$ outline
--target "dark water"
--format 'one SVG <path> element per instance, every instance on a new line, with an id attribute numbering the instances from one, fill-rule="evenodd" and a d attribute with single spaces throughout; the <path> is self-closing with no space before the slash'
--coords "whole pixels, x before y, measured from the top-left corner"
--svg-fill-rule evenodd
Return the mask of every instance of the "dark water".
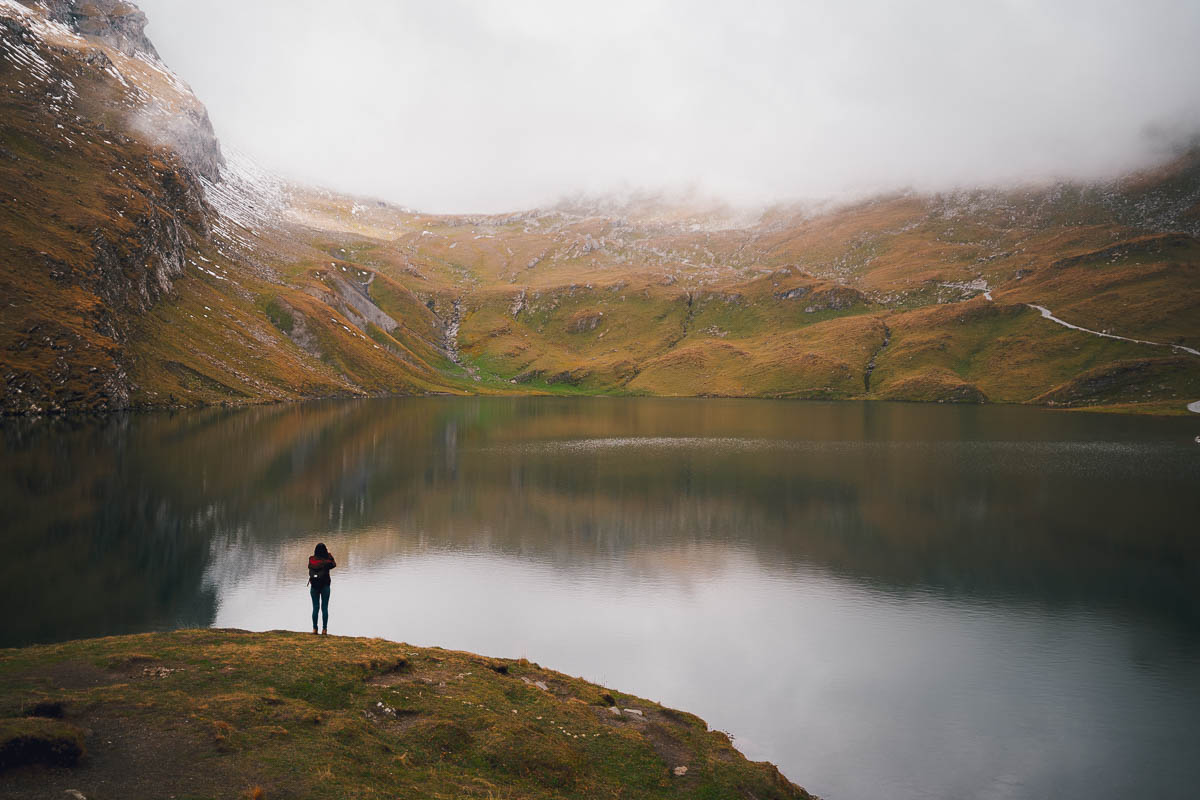
<path id="1" fill-rule="evenodd" d="M 1200 779 L 1200 468 L 1200 419 L 1142 419 L 1009 408 L 702 400 L 421 399 L 332 403 L 85 421 L 4 421 L 0 452 L 2 645 L 184 626 L 307 629 L 309 612 L 304 561 L 317 539 L 326 541 L 340 562 L 334 574 L 331 630 L 518 657 L 693 711 L 724 731 L 752 758 L 774 760 L 791 779 L 828 798 L 1194 798 Z"/>

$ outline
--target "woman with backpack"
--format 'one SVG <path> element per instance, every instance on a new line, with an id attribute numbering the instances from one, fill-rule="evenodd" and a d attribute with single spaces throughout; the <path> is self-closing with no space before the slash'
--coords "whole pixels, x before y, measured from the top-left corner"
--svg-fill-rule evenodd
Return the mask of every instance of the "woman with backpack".
<path id="1" fill-rule="evenodd" d="M 313 554 L 308 562 L 310 594 L 312 602 L 312 618 L 313 634 L 318 634 L 317 623 L 319 609 L 322 614 L 322 627 L 321 634 L 327 634 L 328 620 L 328 609 L 331 581 L 329 573 L 337 564 L 324 543 L 318 543 Z"/>

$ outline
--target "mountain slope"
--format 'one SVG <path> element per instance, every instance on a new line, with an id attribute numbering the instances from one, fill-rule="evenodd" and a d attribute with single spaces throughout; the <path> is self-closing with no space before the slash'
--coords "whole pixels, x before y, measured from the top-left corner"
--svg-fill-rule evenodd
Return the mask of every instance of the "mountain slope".
<path id="1" fill-rule="evenodd" d="M 284 183 L 221 151 L 201 102 L 163 64 L 143 34 L 144 18 L 129 2 L 0 2 L 0 284 L 9 300 L 0 311 L 1 407 L 8 413 L 273 401 L 319 396 L 435 392 L 518 392 L 864 398 L 954 402 L 1015 402 L 1177 413 L 1200 395 L 1200 154 L 1196 148 L 1153 171 L 1102 184 L 971 191 L 937 196 L 899 194 L 826 209 L 780 206 L 752 214 L 643 196 L 622 202 L 585 200 L 510 215 L 443 216 Z"/>
<path id="2" fill-rule="evenodd" d="M 297 262 L 323 263 L 326 253 L 271 234 L 253 237 L 253 225 L 270 222 L 271 184 L 226 164 L 203 107 L 187 87 L 163 65 L 141 32 L 145 19 L 128 2 L 56 2 L 50 7 L 2 0 L 0 10 L 0 286 L 8 300 L 0 311 L 0 352 L 4 411 L 110 410 L 132 406 L 292 399 L 315 396 L 452 390 L 455 378 L 436 335 L 383 345 L 370 340 L 353 296 L 337 296 L 351 282 L 330 286 L 310 278 L 290 281 L 287 270 Z M 374 324 L 389 329 L 403 327 L 375 309 Z M 410 327 L 429 328 L 429 314 L 422 306 Z"/>
<path id="3" fill-rule="evenodd" d="M 420 295 L 460 302 L 459 350 L 481 373 L 520 388 L 554 391 L 848 398 L 1134 406 L 1144 410 L 1181 411 L 1200 386 L 1200 244 L 1195 235 L 1200 204 L 1200 152 L 1192 151 L 1157 175 L 1137 176 L 1105 186 L 1064 186 L 931 197 L 893 196 L 819 213 L 779 208 L 731 228 L 716 212 L 642 207 L 554 209 L 504 217 L 438 217 L 314 193 L 295 193 L 289 214 L 314 229 L 367 239 L 347 250 L 347 258 L 391 276 Z M 1071 329 L 1048 318 L 1034 306 L 1048 307 L 1058 319 L 1097 333 L 1153 342 L 1156 346 Z"/>

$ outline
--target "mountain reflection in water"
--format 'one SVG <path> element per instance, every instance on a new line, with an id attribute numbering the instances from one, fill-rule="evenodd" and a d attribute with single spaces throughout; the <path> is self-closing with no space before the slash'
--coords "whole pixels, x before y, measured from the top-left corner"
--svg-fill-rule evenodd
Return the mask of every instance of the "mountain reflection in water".
<path id="1" fill-rule="evenodd" d="M 531 659 L 688 709 L 733 732 L 749 756 L 775 760 L 793 780 L 826 797 L 1082 796 L 1094 790 L 1184 797 L 1200 771 L 1179 749 L 1200 733 L 1200 515 L 1200 456 L 1193 421 L 1047 412 L 1026 408 L 645 399 L 434 399 L 339 402 L 80 420 L 5 420 L 0 448 L 3 547 L 0 594 L 8 609 L 29 608 L 0 628 L 1 645 L 192 625 L 306 628 L 305 557 L 321 539 L 337 554 L 330 629 Z"/>

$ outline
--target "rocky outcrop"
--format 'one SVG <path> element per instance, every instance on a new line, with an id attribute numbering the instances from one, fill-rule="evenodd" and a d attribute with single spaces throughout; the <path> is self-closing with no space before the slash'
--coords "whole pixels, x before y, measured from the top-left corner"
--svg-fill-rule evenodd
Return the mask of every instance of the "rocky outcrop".
<path id="1" fill-rule="evenodd" d="M 810 293 L 811 288 L 806 286 L 801 286 L 786 290 L 775 292 L 774 296 L 780 300 L 793 300 L 802 298 Z"/>
<path id="2" fill-rule="evenodd" d="M 814 313 L 824 311 L 836 311 L 845 310 L 868 301 L 862 292 L 849 287 L 839 286 L 815 292 L 808 297 L 805 309 L 805 313 Z"/>
<path id="3" fill-rule="evenodd" d="M 171 97 L 158 97 L 155 91 L 147 91 L 139 98 L 144 104 L 131 121 L 134 127 L 157 143 L 171 147 L 187 166 L 211 182 L 220 181 L 225 160 L 206 109 L 186 85 L 170 74 L 145 32 L 147 17 L 134 3 L 118 0 L 21 0 L 29 7 L 39 11 L 90 41 L 113 49 L 127 57 L 143 59 L 165 78 Z M 99 70 L 113 64 L 103 52 L 98 50 L 85 58 Z"/>
<path id="4" fill-rule="evenodd" d="M 198 104 L 194 107 L 179 111 L 173 110 L 161 111 L 153 115 L 153 125 L 142 125 L 162 143 L 170 147 L 189 168 L 212 183 L 222 182 L 226 162 L 206 109 Z"/>
<path id="5" fill-rule="evenodd" d="M 110 310 L 144 312 L 171 290 L 174 279 L 182 275 L 193 233 L 203 236 L 207 229 L 207 210 L 202 189 L 196 179 L 186 171 L 166 165 L 150 165 L 146 167 L 153 181 L 145 191 L 141 203 L 131 203 L 119 217 L 128 224 L 94 230 L 92 238 L 94 259 L 89 284 Z"/>
<path id="6" fill-rule="evenodd" d="M 140 52 L 157 59 L 159 54 L 144 33 L 148 21 L 145 15 L 135 4 L 121 0 L 44 0 L 40 3 L 30 0 L 21 0 L 26 5 L 32 7 L 40 5 L 48 9 L 51 18 L 68 26 L 71 30 L 132 56 Z"/>
<path id="7" fill-rule="evenodd" d="M 368 291 L 369 283 L 351 279 L 331 269 L 321 272 L 325 285 L 333 289 L 332 293 L 312 293 L 329 306 L 336 309 L 361 331 L 367 333 L 372 324 L 387 333 L 391 333 L 399 327 L 399 323 L 375 304 Z"/>
<path id="8" fill-rule="evenodd" d="M 586 310 L 577 312 L 571 316 L 566 325 L 566 331 L 569 333 L 581 333 L 595 330 L 603 320 L 603 312 Z"/>

